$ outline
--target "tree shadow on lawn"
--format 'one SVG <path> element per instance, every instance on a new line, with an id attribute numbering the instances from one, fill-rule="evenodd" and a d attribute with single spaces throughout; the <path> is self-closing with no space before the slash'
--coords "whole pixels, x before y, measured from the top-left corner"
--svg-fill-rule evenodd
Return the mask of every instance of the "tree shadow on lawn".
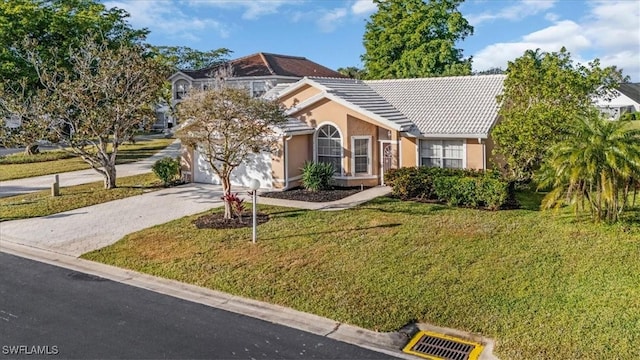
<path id="1" fill-rule="evenodd" d="M 358 227 L 346 229 L 333 230 L 325 231 L 321 231 L 306 233 L 297 233 L 294 235 L 290 235 L 270 237 L 263 237 L 263 240 L 274 240 L 285 239 L 290 238 L 296 236 L 311 236 L 325 234 L 341 233 L 343 232 L 358 231 L 371 229 L 382 228 L 390 228 L 397 227 L 403 224 L 397 223 L 390 223 L 388 224 L 383 224 L 375 226 L 363 227 Z"/>
<path id="2" fill-rule="evenodd" d="M 520 190 L 515 193 L 516 200 L 519 204 L 519 209 L 534 211 L 540 211 L 543 198 L 547 195 L 547 192 L 539 192 L 528 190 Z"/>

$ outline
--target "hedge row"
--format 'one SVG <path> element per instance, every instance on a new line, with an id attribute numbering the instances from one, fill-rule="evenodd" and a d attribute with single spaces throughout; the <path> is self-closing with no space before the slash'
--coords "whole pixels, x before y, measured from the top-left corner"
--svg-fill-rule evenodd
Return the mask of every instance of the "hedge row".
<path id="1" fill-rule="evenodd" d="M 423 167 L 406 167 L 408 168 L 392 169 L 385 173 L 385 182 L 392 187 L 392 194 L 404 200 L 413 199 L 441 201 L 453 206 L 465 206 L 477 208 L 485 208 L 496 210 L 504 206 L 510 198 L 511 188 L 509 182 L 503 179 L 497 171 L 485 171 Z"/>

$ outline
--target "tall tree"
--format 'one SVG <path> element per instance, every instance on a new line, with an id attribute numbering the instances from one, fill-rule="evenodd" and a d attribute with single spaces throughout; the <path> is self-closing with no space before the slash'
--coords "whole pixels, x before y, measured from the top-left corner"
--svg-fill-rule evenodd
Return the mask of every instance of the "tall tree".
<path id="1" fill-rule="evenodd" d="M 337 73 L 338 72 L 343 75 L 353 79 L 362 79 L 366 78 L 366 71 L 363 69 L 354 66 L 350 66 L 348 67 L 342 68 L 342 67 L 337 69 Z"/>
<path id="2" fill-rule="evenodd" d="M 37 45 L 37 53 L 43 54 L 40 65 L 52 68 L 71 67 L 68 57 L 81 47 L 88 34 L 93 34 L 99 38 L 135 43 L 143 41 L 148 33 L 146 29 L 138 30 L 131 28 L 127 21 L 129 14 L 121 9 L 114 8 L 108 9 L 97 0 L 2 0 L 0 4 L 0 78 L 5 82 L 21 82 L 27 79 L 28 90 L 40 87 L 39 80 L 34 67 L 27 58 L 27 52 L 35 50 L 26 48 L 25 38 L 31 40 L 29 46 Z M 54 57 L 48 49 L 57 49 Z"/>
<path id="3" fill-rule="evenodd" d="M 369 79 L 409 78 L 452 75 L 469 75 L 471 71 L 471 58 L 463 59 L 463 51 L 455 47 L 457 42 L 473 34 L 473 28 L 457 9 L 464 0 L 391 0 L 373 0 L 379 9 L 370 18 L 366 25 L 364 37 L 365 54 L 361 56 Z"/>
<path id="4" fill-rule="evenodd" d="M 252 98 L 246 90 L 223 87 L 201 92 L 193 90 L 181 104 L 178 110 L 178 114 L 181 119 L 186 119 L 175 135 L 185 144 L 197 148 L 219 178 L 220 178 L 226 200 L 231 193 L 230 173 L 241 164 L 249 159 L 250 155 L 260 150 L 273 150 L 277 139 L 273 126 L 285 121 L 285 115 L 279 103 L 259 98 Z M 231 218 L 232 214 L 230 204 L 225 201 L 225 218 Z"/>
<path id="5" fill-rule="evenodd" d="M 107 41 L 101 42 L 89 35 L 82 40 L 82 46 L 68 57 L 70 68 L 60 67 L 52 69 L 43 65 L 37 45 L 33 46 L 31 58 L 43 88 L 33 92 L 1 92 L 0 97 L 14 100 L 1 102 L 5 114 L 18 114 L 31 125 L 46 130 L 51 138 L 62 143 L 104 177 L 105 188 L 110 189 L 116 187 L 116 159 L 120 145 L 146 124 L 151 124 L 154 113 L 154 107 L 164 80 L 164 68 L 145 51 L 144 47 L 123 42 L 118 45 Z"/>
<path id="6" fill-rule="evenodd" d="M 492 131 L 492 136 L 497 146 L 493 151 L 503 160 L 507 174 L 518 181 L 528 181 L 539 167 L 548 149 L 571 134 L 572 120 L 585 113 L 592 107 L 593 96 L 604 96 L 623 79 L 621 71 L 612 66 L 601 69 L 598 58 L 587 65 L 574 64 L 569 53 L 563 48 L 558 52 L 546 53 L 539 50 L 528 50 L 520 57 L 508 64 L 503 93 L 497 100 L 501 105 L 499 112 L 500 121 Z"/>
<path id="7" fill-rule="evenodd" d="M 43 88 L 35 66 L 29 59 L 29 53 L 37 53 L 39 70 L 48 69 L 72 70 L 73 66 L 71 59 L 83 45 L 89 33 L 94 37 L 90 41 L 110 42 L 116 47 L 122 43 L 139 44 L 144 40 L 148 32 L 146 29 L 138 30 L 131 28 L 127 22 L 128 14 L 123 10 L 115 8 L 109 9 L 96 0 L 0 0 L 0 79 L 7 94 L 20 95 L 22 105 L 14 104 L 10 107 L 26 109 L 35 106 L 30 97 Z M 45 135 L 38 119 L 27 115 L 34 110 L 24 111 L 18 116 L 22 123 L 20 127 L 8 129 L 4 128 L 4 118 L 0 117 L 0 126 L 3 130 L 3 144 L 11 146 L 25 146 L 27 154 L 36 151 L 35 141 L 42 139 Z M 5 110 L 11 101 L 10 97 L 4 101 Z"/>
<path id="8" fill-rule="evenodd" d="M 202 69 L 219 65 L 225 62 L 232 51 L 226 48 L 222 48 L 206 51 L 202 51 L 183 46 L 155 46 L 153 49 L 160 62 L 164 62 L 169 67 L 175 70 L 195 70 Z"/>
<path id="9" fill-rule="evenodd" d="M 551 148 L 549 155 L 537 177 L 540 189 L 552 188 L 541 204 L 545 208 L 557 207 L 568 203 L 573 204 L 577 212 L 582 204 L 586 202 L 595 221 L 615 222 L 626 207 L 630 190 L 635 192 L 640 183 L 640 129 L 631 129 L 625 121 L 608 121 L 601 119 L 600 114 L 595 110 L 577 120 L 568 137 Z"/>

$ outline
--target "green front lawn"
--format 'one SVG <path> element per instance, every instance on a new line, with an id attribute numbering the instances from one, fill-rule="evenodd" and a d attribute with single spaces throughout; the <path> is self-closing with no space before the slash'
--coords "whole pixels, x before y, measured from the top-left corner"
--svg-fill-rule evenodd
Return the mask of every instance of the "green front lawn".
<path id="1" fill-rule="evenodd" d="M 117 189 L 105 190 L 103 182 L 96 182 L 80 185 L 60 188 L 60 196 L 52 198 L 50 190 L 46 190 L 12 197 L 0 198 L 0 221 L 4 221 L 36 217 L 45 216 L 128 197 L 142 194 L 146 192 L 162 189 L 162 182 L 153 173 L 117 178 Z"/>
<path id="2" fill-rule="evenodd" d="M 334 213 L 262 206 L 259 210 L 271 213 L 272 220 L 258 227 L 258 245 L 250 244 L 251 228 L 231 230 L 199 230 L 191 223 L 197 216 L 186 217 L 132 234 L 113 245 L 82 256 L 89 259 L 298 309 L 378 331 L 396 330 L 413 320 L 466 330 L 497 339 L 496 355 L 504 359 L 583 359 L 636 358 L 640 335 L 640 223 L 631 221 L 615 226 L 596 225 L 584 220 L 576 220 L 568 211 L 557 215 L 531 210 L 517 210 L 493 212 L 400 201 L 387 198 L 380 198 L 354 209 Z M 531 209 L 539 197 L 531 196 L 524 200 Z"/>
<path id="3" fill-rule="evenodd" d="M 0 181 L 32 177 L 86 169 L 91 168 L 88 164 L 78 157 L 64 158 L 65 157 L 61 151 L 57 150 L 29 156 L 21 154 L 11 155 L 3 157 L 0 163 Z M 149 157 L 171 144 L 176 139 L 170 139 L 161 138 L 149 140 L 140 140 L 133 144 L 120 145 L 117 160 L 117 164 L 121 164 L 133 162 Z"/>

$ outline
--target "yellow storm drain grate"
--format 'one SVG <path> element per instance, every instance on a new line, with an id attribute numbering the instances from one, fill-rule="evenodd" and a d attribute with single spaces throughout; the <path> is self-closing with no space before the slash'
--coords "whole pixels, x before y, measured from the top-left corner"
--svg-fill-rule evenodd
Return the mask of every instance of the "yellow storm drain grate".
<path id="1" fill-rule="evenodd" d="M 407 353 L 434 360 L 477 360 L 483 348 L 482 344 L 446 335 L 428 331 L 419 331 L 405 347 L 403 351 Z"/>

